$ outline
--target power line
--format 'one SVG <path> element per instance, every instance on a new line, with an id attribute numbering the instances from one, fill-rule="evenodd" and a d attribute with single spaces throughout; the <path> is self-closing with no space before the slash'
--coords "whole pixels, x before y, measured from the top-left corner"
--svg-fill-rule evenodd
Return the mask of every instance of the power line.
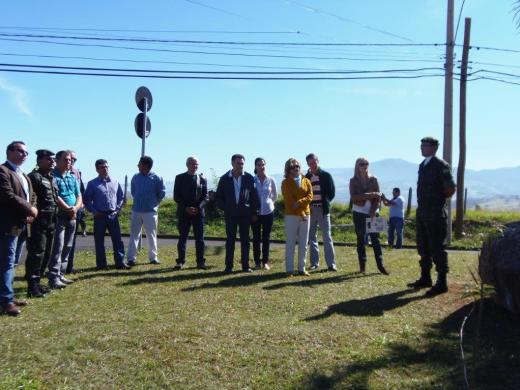
<path id="1" fill-rule="evenodd" d="M 122 72 L 157 73 L 197 74 L 230 74 L 253 75 L 301 75 L 324 74 L 363 74 L 386 73 L 403 73 L 429 71 L 443 71 L 444 69 L 439 67 L 435 68 L 392 69 L 372 70 L 349 70 L 327 71 L 254 71 L 204 71 L 182 70 L 162 70 L 140 69 L 118 68 L 105 68 L 83 67 L 60 66 L 42 65 L 22 64 L 0 63 L 0 66 L 9 67 L 39 68 L 46 69 L 76 70 L 87 71 L 99 71 Z"/>
<path id="2" fill-rule="evenodd" d="M 182 33 L 191 33 L 200 34 L 198 33 L 209 34 L 300 34 L 300 31 L 242 31 L 220 30 L 154 30 L 132 29 L 111 29 L 89 28 L 70 28 L 48 27 L 15 26 L 0 26 L 0 29 L 29 30 L 56 31 L 83 31 L 106 32 L 120 32 L 143 33 L 175 33 L 173 34 Z"/>
<path id="3" fill-rule="evenodd" d="M 365 46 L 388 47 L 432 47 L 445 46 L 445 43 L 342 43 L 320 42 L 266 42 L 244 41 L 223 41 L 201 40 L 181 40 L 140 38 L 98 37 L 84 37 L 68 35 L 55 35 L 33 34 L 0 33 L 0 36 L 11 37 L 39 38 L 54 39 L 88 40 L 105 41 L 139 42 L 148 43 L 178 43 L 201 44 L 228 45 L 247 45 L 262 46 L 266 45 L 273 46 L 345 46 Z"/>
<path id="4" fill-rule="evenodd" d="M 393 33 L 382 29 L 373 27 L 353 20 L 319 8 L 309 6 L 301 3 L 294 0 L 283 0 L 286 2 L 297 6 L 304 9 L 318 14 L 322 14 L 327 16 L 332 17 L 340 21 L 348 23 L 357 25 L 365 29 L 403 40 L 411 42 L 413 41 L 412 39 L 399 35 Z"/>
<path id="5" fill-rule="evenodd" d="M 460 8 L 457 23 L 456 28 L 454 41 L 452 42 L 456 42 L 456 39 L 458 31 L 461 18 L 464 5 L 466 0 L 463 0 L 463 1 Z"/>
<path id="6" fill-rule="evenodd" d="M 290 70 L 313 71 L 334 71 L 336 70 L 341 71 L 341 69 L 318 68 L 314 67 L 290 67 L 276 66 L 256 65 L 226 64 L 202 62 L 192 62 L 170 61 L 148 60 L 125 59 L 102 57 L 72 56 L 45 55 L 37 54 L 32 54 L 10 53 L 0 52 L 0 56 L 23 57 L 49 59 L 67 59 L 78 60 L 97 61 L 116 62 L 139 63 L 159 64 L 178 65 L 205 66 L 209 66 L 231 68 L 271 69 Z"/>
<path id="7" fill-rule="evenodd" d="M 367 76 L 351 77 L 343 76 L 333 77 L 329 76 L 311 77 L 257 77 L 235 76 L 223 76 L 221 77 L 211 76 L 160 75 L 140 74 L 103 73 L 81 72 L 70 72 L 49 70 L 7 69 L 0 68 L 0 71 L 9 72 L 45 74 L 64 75 L 87 76 L 110 77 L 144 78 L 163 79 L 190 79 L 194 80 L 198 79 L 203 80 L 233 80 L 278 81 L 302 81 L 347 80 L 365 80 L 388 79 L 415 79 L 424 78 L 443 77 L 443 74 L 432 74 L 401 76 Z"/>
<path id="8" fill-rule="evenodd" d="M 241 15 L 228 11 L 224 9 L 215 7 L 202 3 L 198 1 L 190 0 L 183 0 L 186 2 L 196 5 L 213 10 L 219 12 L 232 16 L 234 16 L 247 20 L 251 20 L 251 19 Z"/>
<path id="9" fill-rule="evenodd" d="M 127 50 L 146 51 L 158 52 L 177 53 L 195 54 L 232 56 L 249 57 L 275 58 L 288 59 L 324 60 L 336 60 L 359 61 L 382 61 L 382 59 L 375 58 L 373 59 L 353 58 L 347 57 L 329 57 L 307 56 L 274 55 L 260 54 L 233 53 L 223 52 L 194 51 L 151 48 L 146 48 L 97 44 L 86 44 L 63 42 L 59 42 L 40 40 L 28 40 L 12 38 L 0 38 L 0 41 L 9 41 L 35 43 L 43 43 L 57 45 L 84 47 L 97 47 L 119 49 Z M 389 60 L 383 59 L 384 61 L 401 62 L 417 62 L 416 60 L 399 59 Z M 418 62 L 439 62 L 438 60 L 422 60 Z"/>

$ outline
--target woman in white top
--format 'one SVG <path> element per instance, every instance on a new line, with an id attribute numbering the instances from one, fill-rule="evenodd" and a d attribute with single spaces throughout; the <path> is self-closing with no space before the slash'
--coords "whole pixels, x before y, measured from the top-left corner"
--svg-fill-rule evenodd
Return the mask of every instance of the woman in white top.
<path id="1" fill-rule="evenodd" d="M 376 177 L 370 174 L 368 170 L 369 163 L 367 159 L 361 157 L 356 160 L 354 171 L 354 177 L 350 178 L 349 189 L 351 198 L 353 205 L 352 209 L 353 213 L 353 218 L 357 239 L 357 250 L 360 269 L 360 272 L 364 273 L 367 259 L 365 247 L 366 221 L 367 218 L 376 216 L 381 200 L 381 195 L 379 185 Z M 383 274 L 388 275 L 383 263 L 382 251 L 379 238 L 379 233 L 369 233 L 371 240 L 378 270 Z"/>
<path id="2" fill-rule="evenodd" d="M 251 225 L 253 234 L 253 252 L 256 269 L 264 268 L 270 270 L 269 258 L 270 238 L 274 217 L 274 209 L 277 196 L 276 184 L 273 178 L 266 175 L 266 161 L 259 157 L 255 159 L 255 182 L 258 195 L 260 202 L 260 209 L 257 221 Z"/>

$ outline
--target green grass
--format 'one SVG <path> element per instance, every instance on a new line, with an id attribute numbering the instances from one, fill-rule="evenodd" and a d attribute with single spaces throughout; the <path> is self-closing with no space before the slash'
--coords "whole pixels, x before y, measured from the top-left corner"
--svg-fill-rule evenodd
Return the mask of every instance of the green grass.
<path id="1" fill-rule="evenodd" d="M 460 239 L 453 239 L 451 244 L 452 248 L 469 249 L 480 248 L 485 237 L 489 234 L 495 233 L 500 226 L 506 223 L 520 220 L 520 212 L 483 211 L 467 210 L 464 226 L 464 237 Z M 356 238 L 353 226 L 347 227 L 337 225 L 353 225 L 352 216 L 345 205 L 333 204 L 331 211 L 331 219 L 333 224 L 332 233 L 335 242 L 352 244 L 356 242 Z M 159 208 L 159 234 L 176 236 L 178 232 L 176 227 L 177 219 L 175 215 L 176 205 L 172 200 L 165 200 Z M 225 231 L 222 213 L 216 210 L 209 210 L 206 222 L 206 229 L 205 233 L 207 237 L 225 238 Z M 275 220 L 273 225 L 272 238 L 276 240 L 284 240 L 285 236 L 282 211 L 283 207 L 282 202 L 278 200 L 275 211 Z M 406 219 L 404 234 L 404 245 L 415 246 L 415 212 L 412 210 L 412 215 Z M 128 235 L 131 204 L 127 204 L 123 211 L 121 219 L 122 231 Z M 386 217 L 388 213 L 388 208 L 382 208 L 382 216 Z M 387 239 L 386 234 L 382 233 L 382 240 L 384 244 Z M 89 222 L 90 228 L 93 223 Z"/>
<path id="2" fill-rule="evenodd" d="M 273 270 L 222 275 L 223 254 L 214 248 L 208 250 L 209 271 L 194 269 L 193 251 L 190 247 L 187 270 L 173 271 L 174 248 L 160 248 L 161 266 L 145 264 L 146 253 L 140 253 L 139 264 L 130 271 L 94 271 L 94 255 L 88 252 L 78 253 L 76 283 L 43 299 L 32 299 L 19 318 L 0 317 L 1 336 L 0 341 L 0 389 L 150 388 L 201 389 L 397 389 L 464 388 L 458 343 L 458 329 L 472 302 L 462 294 L 475 288 L 467 267 L 475 268 L 477 253 L 450 253 L 450 292 L 433 299 L 424 299 L 421 292 L 407 290 L 404 285 L 417 277 L 417 254 L 412 250 L 389 251 L 384 254 L 391 276 L 376 274 L 373 258 L 368 264 L 368 274 L 357 274 L 354 248 L 337 248 L 339 273 L 315 272 L 309 277 L 284 277 L 283 248 L 273 249 Z M 492 319 L 483 323 L 481 360 L 476 367 L 474 389 L 513 388 L 520 385 L 518 355 L 520 322 L 496 311 Z M 470 362 L 475 325 L 473 316 L 467 327 L 465 347 Z M 18 296 L 24 294 L 23 270 L 18 269 L 15 286 Z"/>

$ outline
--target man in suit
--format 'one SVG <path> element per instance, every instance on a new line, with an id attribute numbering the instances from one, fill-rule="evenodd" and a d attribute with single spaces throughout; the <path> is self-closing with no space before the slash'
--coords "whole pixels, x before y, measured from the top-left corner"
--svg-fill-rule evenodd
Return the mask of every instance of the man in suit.
<path id="1" fill-rule="evenodd" d="M 233 268 L 233 263 L 236 235 L 238 227 L 240 234 L 242 272 L 253 272 L 249 265 L 249 254 L 250 242 L 249 231 L 251 223 L 256 221 L 258 217 L 259 201 L 255 185 L 254 177 L 250 174 L 244 171 L 245 157 L 240 154 L 236 154 L 231 157 L 232 169 L 221 177 L 218 184 L 216 195 L 216 200 L 218 207 L 224 210 L 226 229 L 226 246 L 225 273 L 231 273 Z"/>
<path id="2" fill-rule="evenodd" d="M 38 214 L 38 210 L 34 205 L 35 201 L 30 180 L 19 168 L 26 160 L 28 153 L 25 143 L 20 141 L 13 141 L 6 148 L 7 161 L 0 166 L 0 222 L 0 307 L 5 314 L 12 316 L 16 316 L 20 314 L 19 306 L 24 306 L 27 302 L 15 300 L 13 287 L 15 254 L 18 236 L 26 224 L 31 224 Z"/>
<path id="3" fill-rule="evenodd" d="M 431 137 L 426 137 L 421 140 L 421 152 L 424 160 L 419 167 L 417 189 L 417 198 L 418 206 L 416 212 L 416 237 L 417 247 L 420 258 L 421 277 L 407 286 L 418 289 L 432 286 L 432 280 L 430 274 L 432 263 L 436 265 L 437 280 L 431 289 L 426 292 L 426 296 L 434 296 L 447 292 L 448 256 L 446 250 L 447 224 L 449 222 L 447 216 L 447 203 L 455 191 L 456 186 L 454 182 L 449 164 L 435 155 L 439 145 L 439 141 Z"/>
<path id="4" fill-rule="evenodd" d="M 207 201 L 207 181 L 202 174 L 197 175 L 199 160 L 195 157 L 191 156 L 186 159 L 187 172 L 177 175 L 175 179 L 174 190 L 174 200 L 177 204 L 177 211 L 179 238 L 177 246 L 178 252 L 178 256 L 176 268 L 180 269 L 184 268 L 186 252 L 186 244 L 190 228 L 192 226 L 195 239 L 196 259 L 198 269 L 206 269 L 204 254 L 204 208 Z"/>

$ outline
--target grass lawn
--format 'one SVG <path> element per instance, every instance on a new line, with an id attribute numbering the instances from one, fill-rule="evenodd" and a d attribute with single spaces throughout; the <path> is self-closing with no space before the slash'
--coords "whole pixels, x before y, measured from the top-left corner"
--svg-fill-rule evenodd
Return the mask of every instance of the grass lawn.
<path id="1" fill-rule="evenodd" d="M 477 254 L 473 252 L 450 253 L 450 292 L 430 300 L 422 297 L 423 291 L 406 290 L 405 283 L 416 279 L 418 273 L 417 256 L 413 250 L 395 250 L 384 253 L 391 276 L 378 275 L 373 258 L 367 265 L 367 275 L 357 273 L 355 248 L 337 248 L 339 273 L 315 272 L 309 277 L 284 277 L 283 248 L 273 250 L 273 270 L 222 275 L 223 254 L 213 248 L 207 256 L 210 269 L 202 271 L 194 269 L 193 251 L 190 247 L 187 269 L 173 271 L 175 249 L 160 247 L 161 266 L 146 265 L 144 252 L 139 256 L 140 263 L 130 271 L 94 271 L 94 255 L 88 252 L 78 253 L 76 283 L 43 299 L 32 299 L 19 318 L 0 317 L 2 336 L 0 340 L 0 389 L 147 388 L 210 389 L 460 389 L 464 387 L 458 333 L 463 318 L 471 308 L 472 298 L 463 298 L 464 292 L 475 289 L 467 267 L 475 269 Z M 520 322 L 486 302 L 481 331 L 480 353 L 474 370 L 471 362 L 477 315 L 472 316 L 466 328 L 465 349 L 472 389 L 518 388 L 520 384 L 518 356 Z M 23 269 L 18 269 L 15 285 L 18 296 L 24 296 Z"/>

